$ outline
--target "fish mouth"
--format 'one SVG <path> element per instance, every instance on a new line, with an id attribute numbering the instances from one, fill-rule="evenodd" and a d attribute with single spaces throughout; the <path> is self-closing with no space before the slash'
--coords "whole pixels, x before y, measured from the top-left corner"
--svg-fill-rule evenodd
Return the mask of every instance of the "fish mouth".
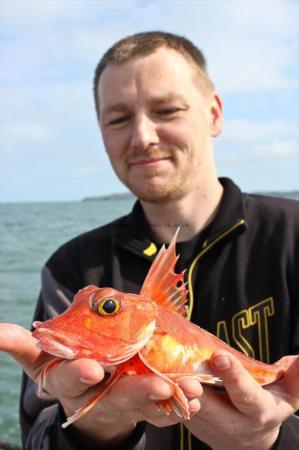
<path id="1" fill-rule="evenodd" d="M 73 359 L 78 355 L 78 351 L 74 348 L 76 344 L 68 339 L 63 334 L 43 327 L 39 327 L 36 331 L 33 332 L 33 336 L 38 340 L 37 347 L 42 350 L 54 356 L 63 358 L 68 359 Z"/>
<path id="2" fill-rule="evenodd" d="M 33 324 L 37 329 L 31 334 L 38 340 L 37 347 L 42 350 L 56 357 L 67 359 L 75 359 L 85 357 L 95 359 L 102 365 L 115 365 L 120 364 L 128 360 L 139 352 L 149 340 L 153 333 L 155 328 L 155 321 L 152 321 L 141 331 L 136 342 L 132 343 L 125 343 L 115 347 L 110 353 L 108 348 L 104 346 L 102 353 L 99 348 L 96 349 L 84 347 L 81 342 L 79 343 L 75 340 L 61 332 L 41 326 L 42 322 L 34 322 Z M 118 337 L 109 337 L 110 340 L 118 342 Z"/>

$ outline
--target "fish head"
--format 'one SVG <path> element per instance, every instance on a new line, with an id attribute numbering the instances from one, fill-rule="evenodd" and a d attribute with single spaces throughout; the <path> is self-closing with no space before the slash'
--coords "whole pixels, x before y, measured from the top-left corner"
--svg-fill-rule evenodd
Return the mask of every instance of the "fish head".
<path id="1" fill-rule="evenodd" d="M 95 359 L 103 365 L 113 365 L 121 363 L 131 358 L 146 344 L 154 332 L 157 313 L 157 305 L 142 295 L 123 293 L 112 288 L 99 288 L 95 286 L 88 286 L 77 292 L 69 308 L 61 314 L 44 322 L 33 322 L 35 329 L 33 335 L 38 341 L 39 348 L 57 357 L 68 359 L 75 359 L 85 357 Z"/>

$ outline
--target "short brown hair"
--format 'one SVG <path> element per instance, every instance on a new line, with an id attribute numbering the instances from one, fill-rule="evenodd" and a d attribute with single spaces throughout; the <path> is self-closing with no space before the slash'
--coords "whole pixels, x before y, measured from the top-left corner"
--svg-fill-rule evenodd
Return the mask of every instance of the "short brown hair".
<path id="1" fill-rule="evenodd" d="M 207 72 L 207 66 L 205 58 L 200 49 L 196 47 L 193 43 L 184 37 L 170 33 L 157 31 L 138 33 L 124 38 L 115 43 L 103 56 L 96 67 L 93 83 L 93 89 L 95 105 L 98 116 L 99 114 L 98 84 L 102 73 L 108 64 L 121 64 L 137 57 L 145 56 L 150 54 L 160 47 L 164 47 L 172 49 L 181 54 L 196 67 L 207 87 L 213 88 L 213 84 Z"/>

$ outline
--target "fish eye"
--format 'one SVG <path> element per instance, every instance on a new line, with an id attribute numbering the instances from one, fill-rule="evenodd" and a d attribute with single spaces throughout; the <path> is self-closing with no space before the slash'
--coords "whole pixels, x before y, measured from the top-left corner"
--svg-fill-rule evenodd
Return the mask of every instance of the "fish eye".
<path id="1" fill-rule="evenodd" d="M 105 298 L 97 301 L 93 303 L 92 308 L 94 312 L 98 314 L 103 316 L 107 316 L 114 315 L 119 310 L 121 305 L 119 299 L 114 297 L 107 297 Z"/>

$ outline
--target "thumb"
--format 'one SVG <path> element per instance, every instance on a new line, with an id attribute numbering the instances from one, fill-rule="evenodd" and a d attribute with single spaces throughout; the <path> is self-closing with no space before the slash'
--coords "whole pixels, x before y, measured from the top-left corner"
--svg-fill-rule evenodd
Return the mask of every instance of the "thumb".
<path id="1" fill-rule="evenodd" d="M 51 357 L 36 347 L 37 340 L 32 335 L 30 331 L 17 324 L 7 323 L 0 323 L 0 350 L 9 353 L 23 368 L 30 378 L 36 379 L 39 374 L 41 369 L 45 362 L 52 358 Z"/>
<path id="2" fill-rule="evenodd" d="M 237 358 L 227 352 L 217 351 L 212 356 L 211 365 L 212 363 L 213 368 L 223 381 L 224 386 L 231 401 L 237 409 L 248 417 L 255 416 L 264 409 L 265 398 L 265 394 L 262 388 L 259 384 L 242 365 Z"/>

